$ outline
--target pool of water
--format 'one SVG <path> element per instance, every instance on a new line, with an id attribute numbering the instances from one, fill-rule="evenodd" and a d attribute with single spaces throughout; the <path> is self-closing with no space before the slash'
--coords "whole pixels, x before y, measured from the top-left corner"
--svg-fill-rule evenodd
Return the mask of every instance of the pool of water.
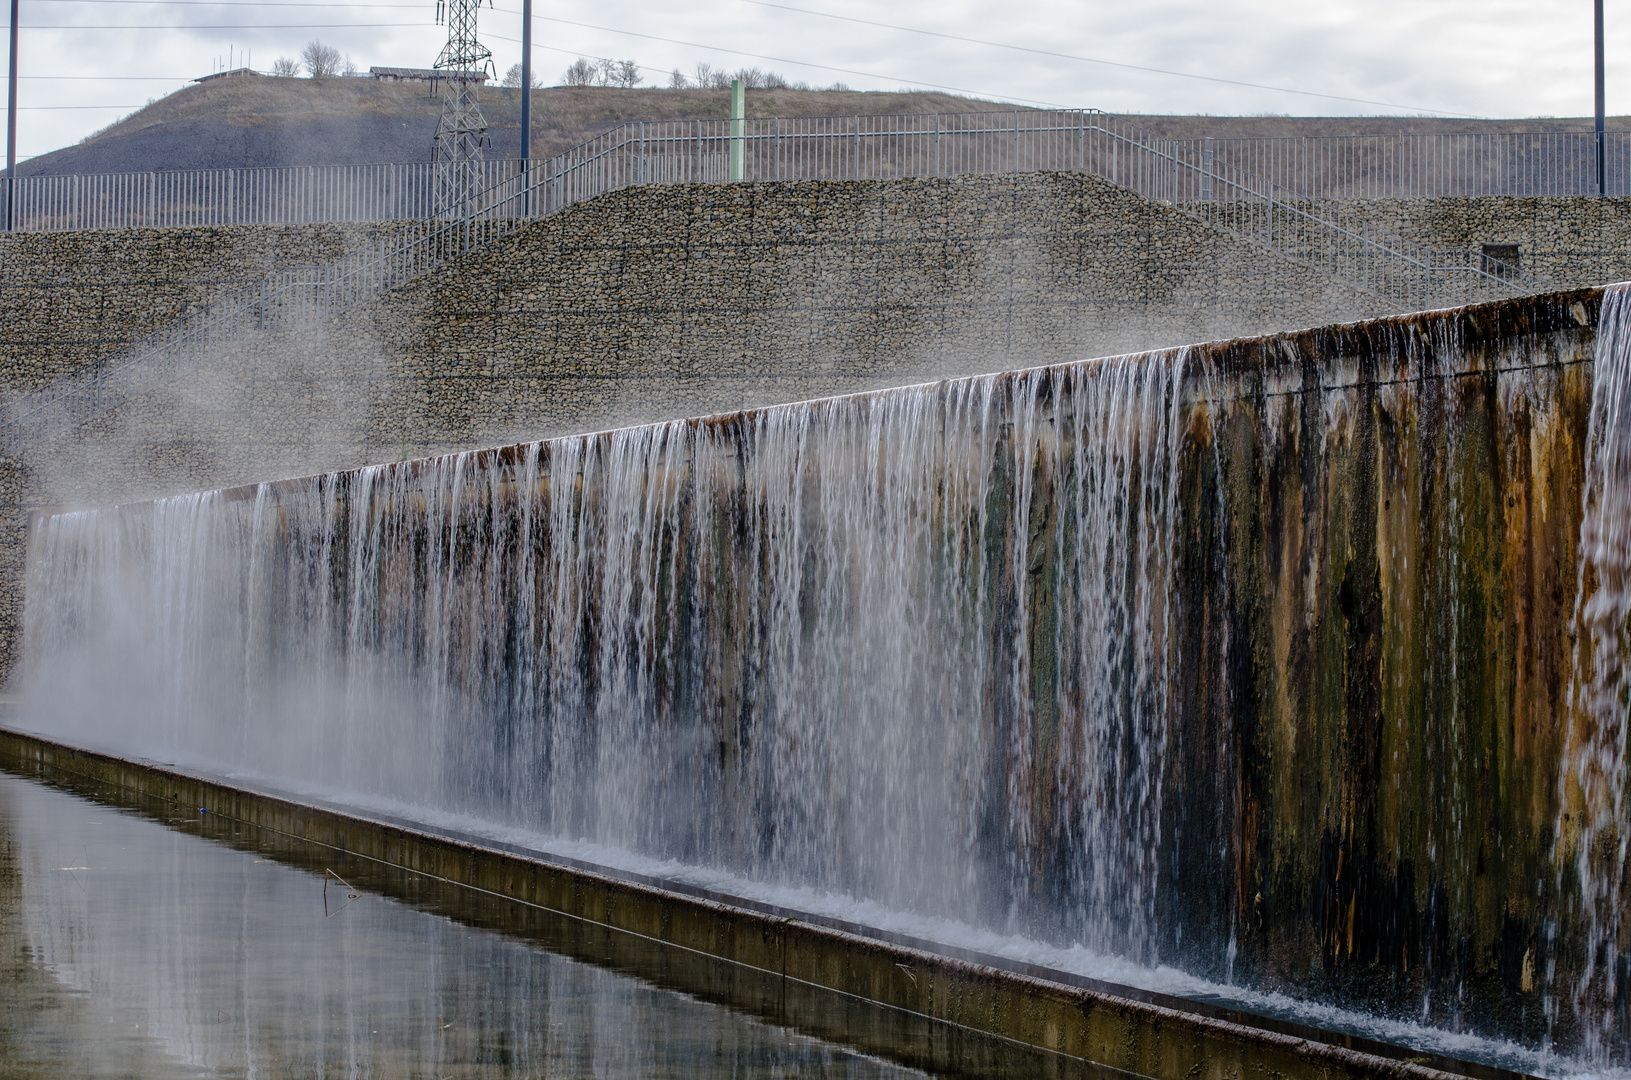
<path id="1" fill-rule="evenodd" d="M 554 1077 L 902 1077 L 965 1072 L 993 1075 L 1084 1074 L 1075 1064 L 851 1000 L 789 999 L 779 980 L 588 924 L 228 822 L 108 792 L 103 801 L 0 771 L 0 1075 L 114 1077 L 280 1076 L 445 1078 Z M 712 1000 L 673 987 L 717 986 Z"/>

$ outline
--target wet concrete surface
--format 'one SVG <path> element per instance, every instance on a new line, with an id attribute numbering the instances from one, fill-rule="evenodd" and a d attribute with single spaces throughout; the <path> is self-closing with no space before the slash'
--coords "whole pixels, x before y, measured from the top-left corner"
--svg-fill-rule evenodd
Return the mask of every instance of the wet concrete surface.
<path id="1" fill-rule="evenodd" d="M 608 942 L 606 928 L 517 910 L 520 905 L 332 851 L 278 851 L 251 827 L 165 806 L 116 806 L 0 772 L 0 1076 L 173 1077 L 216 1076 L 544 1077 L 905 1077 L 926 1073 L 621 971 L 636 941 Z M 1026 1075 L 1054 1071 L 1028 1052 L 983 1040 L 947 1053 L 979 1073 Z M 658 956 L 663 946 L 647 942 L 647 965 L 717 963 L 692 956 Z M 581 961 L 598 951 L 621 962 L 605 967 Z"/>

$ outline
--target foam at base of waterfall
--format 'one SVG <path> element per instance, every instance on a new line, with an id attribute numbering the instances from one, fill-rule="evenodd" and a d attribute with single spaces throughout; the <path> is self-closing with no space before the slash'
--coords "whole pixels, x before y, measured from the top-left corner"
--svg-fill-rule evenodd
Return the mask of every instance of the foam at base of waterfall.
<path id="1" fill-rule="evenodd" d="M 223 775 L 253 785 L 276 783 L 290 793 L 373 814 L 414 821 L 433 830 L 457 832 L 510 847 L 687 885 L 746 900 L 853 923 L 882 931 L 1141 990 L 1247 1012 L 1453 1058 L 1559 1080 L 1631 1080 L 1631 1067 L 1599 1067 L 1587 1061 L 1501 1039 L 1436 1027 L 1401 1017 L 1371 1014 L 1323 1003 L 1206 979 L 1169 965 L 1148 966 L 1079 945 L 1061 946 L 1014 934 L 1004 934 L 952 919 L 916 914 L 854 896 L 800 886 L 765 882 L 724 871 L 668 859 L 654 859 L 626 849 L 587 840 L 541 834 L 474 817 L 317 786 L 288 784 L 284 779 L 239 771 Z M 176 765 L 208 767 L 210 763 L 178 761 Z"/>

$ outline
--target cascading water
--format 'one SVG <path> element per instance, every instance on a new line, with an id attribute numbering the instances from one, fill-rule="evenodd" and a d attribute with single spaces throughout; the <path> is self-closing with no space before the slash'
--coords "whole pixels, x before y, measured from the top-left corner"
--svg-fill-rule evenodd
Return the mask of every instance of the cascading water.
<path id="1" fill-rule="evenodd" d="M 1625 676 L 1631 656 L 1631 289 L 1621 285 L 1605 292 L 1599 327 L 1586 464 L 1575 615 L 1575 657 L 1570 703 L 1573 716 L 1560 790 L 1559 854 L 1577 882 L 1584 923 L 1582 967 L 1571 990 L 1588 1044 L 1603 1058 L 1626 1033 L 1615 1030 L 1631 986 L 1631 951 L 1624 946 L 1624 913 L 1628 903 L 1626 865 L 1631 829 L 1627 821 L 1626 786 L 1631 687 Z"/>
<path id="2" fill-rule="evenodd" d="M 729 878 L 731 889 L 799 889 L 797 905 L 854 901 L 873 922 L 908 916 L 1013 955 L 1057 961 L 1179 965 L 1190 986 L 1267 1002 L 1279 991 L 1353 1010 L 1417 1043 L 1482 1031 L 1530 1048 L 1502 1062 L 1538 1071 L 1549 1046 L 1602 1064 L 1624 1062 L 1625 713 L 1630 507 L 1622 403 L 1631 361 L 1625 293 L 1582 293 L 886 391 L 39 519 L 31 539 L 25 650 L 32 723 L 69 741 L 211 767 L 626 865 Z"/>
<path id="3" fill-rule="evenodd" d="M 1167 631 L 1185 354 L 1181 351 L 783 407 L 719 422 L 680 422 L 289 482 L 45 520 L 35 536 L 34 593 L 28 647 L 68 731 L 79 737 L 442 810 L 983 923 L 1067 936 L 1151 959 L 1166 709 Z"/>

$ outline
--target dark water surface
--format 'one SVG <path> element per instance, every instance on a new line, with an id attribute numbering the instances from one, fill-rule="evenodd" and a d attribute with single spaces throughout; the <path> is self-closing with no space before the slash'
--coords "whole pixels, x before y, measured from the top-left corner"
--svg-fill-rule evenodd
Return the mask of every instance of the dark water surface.
<path id="1" fill-rule="evenodd" d="M 111 805 L 0 771 L 0 1076 L 173 1077 L 211 1076 L 530 1077 L 907 1077 L 926 1073 L 804 1032 L 859 1033 L 857 1044 L 944 1071 L 1018 1076 L 1071 1071 L 1067 1063 L 849 1001 L 785 1001 L 767 977 L 582 923 L 169 806 Z M 716 999 L 757 1006 L 731 1009 L 667 986 L 717 985 Z M 770 1021 L 798 1011 L 803 1031 Z"/>

